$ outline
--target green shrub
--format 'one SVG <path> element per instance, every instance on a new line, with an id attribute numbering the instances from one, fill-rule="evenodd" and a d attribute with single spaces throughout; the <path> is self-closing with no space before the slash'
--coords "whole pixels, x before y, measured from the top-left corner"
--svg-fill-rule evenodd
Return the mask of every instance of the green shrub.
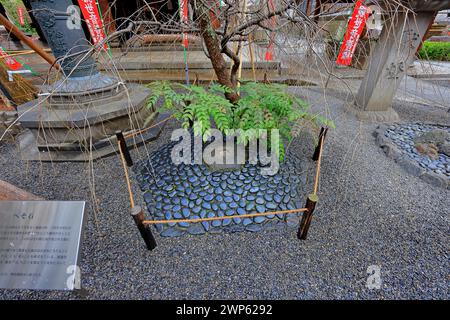
<path id="1" fill-rule="evenodd" d="M 147 102 L 147 107 L 152 108 L 162 99 L 163 109 L 170 110 L 178 120 L 182 121 L 182 127 L 187 128 L 193 124 L 194 135 L 201 135 L 205 142 L 210 136 L 210 131 L 214 126 L 225 134 L 229 134 L 239 129 L 245 130 L 240 135 L 238 139 L 239 143 L 246 145 L 251 141 L 259 138 L 260 131 L 250 129 L 263 129 L 267 130 L 278 129 L 282 140 L 292 141 L 293 135 L 293 128 L 299 125 L 316 127 L 323 125 L 333 127 L 333 122 L 318 114 L 310 114 L 308 104 L 301 99 L 286 92 L 287 85 L 266 84 L 251 82 L 243 82 L 239 89 L 241 97 L 237 104 L 232 104 L 226 99 L 224 94 L 232 90 L 224 86 L 214 83 L 207 88 L 193 85 L 187 86 L 182 84 L 163 81 L 156 81 L 147 86 L 153 91 Z M 284 159 L 285 150 L 284 141 L 280 141 L 280 149 L 276 151 L 281 161 Z"/>
<path id="2" fill-rule="evenodd" d="M 450 61 L 450 42 L 437 42 L 425 41 L 419 53 L 419 58 L 422 59 L 427 60 Z"/>

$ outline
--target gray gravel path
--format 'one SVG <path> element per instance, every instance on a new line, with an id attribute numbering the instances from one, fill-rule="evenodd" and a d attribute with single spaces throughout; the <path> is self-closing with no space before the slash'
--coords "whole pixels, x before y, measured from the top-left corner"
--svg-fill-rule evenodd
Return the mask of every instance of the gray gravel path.
<path id="1" fill-rule="evenodd" d="M 100 226 L 97 230 L 92 209 L 89 168 L 86 164 L 65 164 L 25 163 L 19 160 L 16 147 L 12 144 L 0 145 L 0 178 L 49 199 L 89 201 L 89 215 L 81 265 L 84 291 L 80 293 L 13 291 L 0 290 L 0 299 L 204 299 L 228 298 L 233 299 L 310 299 L 314 298 L 335 299 L 426 299 L 449 298 L 449 237 L 450 191 L 436 188 L 409 174 L 391 160 L 375 145 L 372 133 L 377 125 L 360 123 L 343 111 L 345 101 L 308 89 L 298 89 L 314 103 L 315 108 L 326 109 L 337 124 L 337 129 L 329 133 L 324 156 L 319 205 L 307 241 L 298 241 L 292 229 L 267 231 L 256 233 L 212 234 L 174 238 L 156 238 L 160 246 L 153 252 L 146 251 L 129 214 L 129 202 L 118 157 L 104 159 L 94 164 L 96 192 L 100 210 L 97 215 Z M 433 109 L 430 118 L 423 107 L 410 104 L 402 105 L 397 102 L 395 108 L 406 122 L 412 120 L 450 122 L 449 115 Z M 370 265 L 379 265 L 381 269 L 382 289 L 370 290 L 366 287 L 367 269 Z M 165 143 L 176 123 L 171 123 L 158 141 L 147 145 L 148 153 Z M 135 194 L 138 202 L 144 202 L 134 181 Z M 142 148 L 133 152 L 135 157 L 145 155 L 146 151 Z"/>

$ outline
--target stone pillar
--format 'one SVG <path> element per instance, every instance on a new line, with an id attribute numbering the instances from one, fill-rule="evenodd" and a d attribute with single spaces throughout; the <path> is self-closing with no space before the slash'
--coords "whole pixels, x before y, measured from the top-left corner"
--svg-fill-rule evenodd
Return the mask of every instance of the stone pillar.
<path id="1" fill-rule="evenodd" d="M 48 44 L 52 50 L 53 55 L 58 59 L 61 58 L 60 63 L 65 74 L 71 77 L 84 76 L 88 76 L 97 73 L 94 59 L 90 57 L 82 59 L 83 55 L 64 58 L 67 54 L 75 54 L 91 48 L 83 32 L 80 19 L 77 19 L 76 7 L 68 0 L 49 1 L 35 0 L 30 1 L 33 14 L 36 20 L 40 26 Z"/>
<path id="2" fill-rule="evenodd" d="M 355 102 L 357 116 L 362 119 L 378 121 L 394 121 L 398 119 L 398 116 L 392 108 L 392 102 L 399 86 L 406 73 L 408 67 L 413 61 L 418 48 L 427 29 L 434 16 L 435 12 L 419 12 L 415 14 L 411 11 L 408 13 L 400 13 L 391 19 L 384 27 L 378 43 L 372 51 L 367 72 L 358 91 Z"/>
<path id="3" fill-rule="evenodd" d="M 145 103 L 149 93 L 147 88 L 134 84 L 125 84 L 114 77 L 98 72 L 94 58 L 82 52 L 90 48 L 76 13 L 79 9 L 68 0 L 29 0 L 33 14 L 55 56 L 62 59 L 60 63 L 65 75 L 57 82 L 41 88 L 41 93 L 38 99 L 19 106 L 18 111 L 21 125 L 29 130 L 30 134 L 21 135 L 20 142 L 23 159 L 45 161 L 85 161 L 105 156 L 114 152 L 117 145 L 115 131 L 127 132 L 142 127 L 145 120 L 155 112 L 146 108 Z"/>

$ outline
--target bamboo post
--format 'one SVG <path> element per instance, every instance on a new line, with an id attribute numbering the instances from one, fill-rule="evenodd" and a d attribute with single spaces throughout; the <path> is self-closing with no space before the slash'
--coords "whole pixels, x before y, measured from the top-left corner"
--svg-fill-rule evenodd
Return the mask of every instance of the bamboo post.
<path id="1" fill-rule="evenodd" d="M 305 206 L 307 210 L 303 213 L 297 235 L 298 239 L 302 240 L 306 240 L 308 232 L 311 222 L 314 210 L 319 199 L 317 195 L 315 194 L 310 194 L 307 199 L 306 204 Z"/>
<path id="2" fill-rule="evenodd" d="M 320 152 L 322 148 L 322 144 L 325 138 L 328 131 L 328 128 L 324 128 L 322 127 L 320 131 L 319 138 L 319 142 L 316 148 L 312 158 L 313 161 L 317 161 L 319 160 Z"/>
<path id="3" fill-rule="evenodd" d="M 237 87 L 239 88 L 240 86 L 240 82 L 242 74 L 243 60 L 242 62 L 243 56 L 243 49 L 241 46 L 239 61 L 240 59 L 240 62 L 238 72 L 238 82 Z M 244 20 L 244 21 L 246 20 L 245 11 L 247 7 L 247 0 L 244 0 L 243 4 L 242 11 L 243 12 L 242 17 Z"/>
<path id="4" fill-rule="evenodd" d="M 20 40 L 30 47 L 32 49 L 51 65 L 54 65 L 60 71 L 60 66 L 56 63 L 56 59 L 50 55 L 42 48 L 34 42 L 31 38 L 27 36 L 17 27 L 7 19 L 4 15 L 0 14 L 0 23 L 5 27 L 7 31 L 13 34 Z"/>
<path id="5" fill-rule="evenodd" d="M 151 251 L 157 247 L 157 244 L 152 233 L 149 225 L 144 224 L 144 214 L 142 209 L 140 206 L 136 206 L 131 210 L 131 214 L 138 229 L 146 245 L 147 249 Z"/>
<path id="6" fill-rule="evenodd" d="M 43 199 L 19 188 L 4 181 L 0 180 L 0 201 L 26 201 L 45 200 Z"/>
<path id="7" fill-rule="evenodd" d="M 129 152 L 129 150 L 122 132 L 121 131 L 117 131 L 116 134 L 117 139 L 120 145 L 124 157 L 128 167 L 132 167 L 133 165 L 133 161 Z"/>

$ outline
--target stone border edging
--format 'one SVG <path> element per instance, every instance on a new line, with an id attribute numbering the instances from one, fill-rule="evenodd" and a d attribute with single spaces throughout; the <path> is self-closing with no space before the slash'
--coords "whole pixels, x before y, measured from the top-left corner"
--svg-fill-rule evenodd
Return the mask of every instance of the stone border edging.
<path id="1" fill-rule="evenodd" d="M 387 157 L 394 160 L 398 164 L 407 172 L 411 174 L 420 178 L 426 182 L 434 186 L 439 187 L 450 190 L 450 180 L 444 175 L 443 175 L 428 171 L 421 167 L 418 163 L 413 160 L 407 155 L 402 152 L 391 140 L 384 135 L 389 126 L 382 124 L 377 127 L 373 134 L 375 138 L 376 144 L 382 148 Z M 430 123 L 423 123 L 426 124 L 432 124 Z M 434 123 L 431 125 L 435 125 Z"/>

